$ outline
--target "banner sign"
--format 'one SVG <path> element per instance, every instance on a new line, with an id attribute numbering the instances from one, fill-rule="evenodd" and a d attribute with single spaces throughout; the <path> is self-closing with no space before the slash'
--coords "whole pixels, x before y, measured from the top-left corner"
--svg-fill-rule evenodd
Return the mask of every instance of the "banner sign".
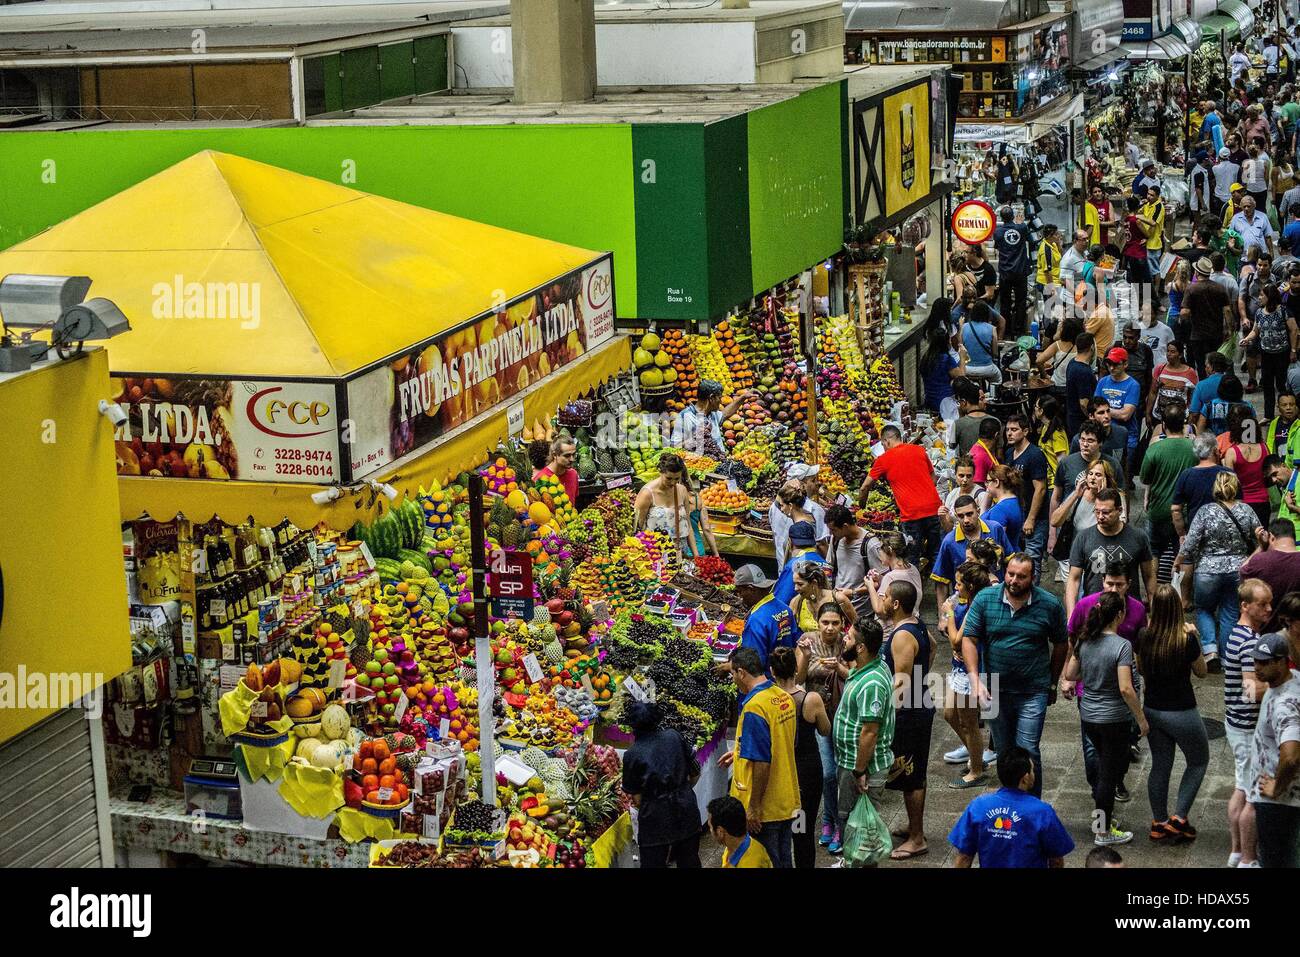
<path id="1" fill-rule="evenodd" d="M 886 215 L 890 215 L 928 196 L 931 186 L 930 163 L 930 90 L 928 81 L 887 97 L 883 103 L 885 152 L 884 162 L 885 178 Z"/>
<path id="2" fill-rule="evenodd" d="M 576 360 L 614 335 L 614 303 L 611 260 L 608 256 L 501 307 L 496 313 L 464 324 L 417 345 L 392 363 L 359 376 L 347 384 L 349 419 L 354 427 L 342 448 L 350 453 L 354 479 L 359 479 L 428 444 Z"/>
<path id="3" fill-rule="evenodd" d="M 533 584 L 533 562 L 531 554 L 526 551 L 495 548 L 490 557 L 490 573 L 487 584 L 492 616 L 499 618 L 520 618 L 531 621 L 534 609 Z"/>
<path id="4" fill-rule="evenodd" d="M 255 381 L 181 377 L 113 377 L 112 382 L 121 389 L 115 399 L 127 412 L 129 418 L 114 431 L 118 474 L 225 480 L 234 479 L 272 482 L 329 483 L 340 480 L 337 412 L 334 386 L 330 383 Z"/>

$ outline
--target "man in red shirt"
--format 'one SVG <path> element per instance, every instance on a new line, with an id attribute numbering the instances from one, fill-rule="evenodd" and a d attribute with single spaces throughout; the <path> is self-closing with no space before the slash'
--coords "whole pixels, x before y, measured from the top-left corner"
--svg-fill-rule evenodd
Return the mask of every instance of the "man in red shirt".
<path id="1" fill-rule="evenodd" d="M 543 476 L 554 476 L 560 481 L 574 508 L 577 508 L 579 476 L 576 469 L 572 468 L 572 463 L 576 450 L 576 445 L 570 436 L 561 435 L 551 443 L 547 465 L 534 473 L 533 479 Z"/>
<path id="2" fill-rule="evenodd" d="M 909 560 L 920 569 L 923 557 L 932 568 L 942 536 L 942 530 L 937 516 L 941 503 L 937 489 L 932 465 L 923 447 L 903 442 L 900 428 L 887 424 L 880 433 L 886 451 L 876 458 L 859 492 L 859 502 L 863 505 L 873 483 L 883 477 L 891 488 L 901 516 L 903 530 L 911 539 Z"/>

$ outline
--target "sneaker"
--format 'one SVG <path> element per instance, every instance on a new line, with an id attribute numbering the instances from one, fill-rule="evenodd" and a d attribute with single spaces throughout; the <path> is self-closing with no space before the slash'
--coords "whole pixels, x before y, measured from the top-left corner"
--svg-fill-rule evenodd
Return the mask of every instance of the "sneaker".
<path id="1" fill-rule="evenodd" d="M 1190 841 L 1195 839 L 1198 833 L 1196 828 L 1190 824 L 1187 820 L 1176 815 L 1172 815 L 1167 824 L 1178 833 L 1181 839 L 1185 841 Z"/>
<path id="2" fill-rule="evenodd" d="M 1262 868 L 1258 860 L 1254 860 L 1247 863 L 1244 862 L 1237 865 L 1238 869 L 1251 869 Z"/>
<path id="3" fill-rule="evenodd" d="M 1131 797 L 1126 787 L 1122 781 L 1121 783 L 1117 785 L 1115 793 L 1115 801 L 1122 803 L 1126 803 L 1130 801 Z"/>
<path id="4" fill-rule="evenodd" d="M 1227 863 L 1227 868 L 1237 868 L 1240 864 L 1242 854 L 1239 852 L 1232 852 L 1229 857 Z"/>
<path id="5" fill-rule="evenodd" d="M 983 760 L 985 765 L 994 764 L 997 762 L 997 754 L 993 750 L 985 749 L 983 753 Z"/>
<path id="6" fill-rule="evenodd" d="M 822 827 L 819 843 L 822 846 L 830 845 L 833 834 L 833 829 L 832 825 L 826 824 Z"/>
<path id="7" fill-rule="evenodd" d="M 842 841 L 840 832 L 836 830 L 830 843 L 827 849 L 831 855 L 840 855 L 843 851 Z"/>
<path id="8" fill-rule="evenodd" d="M 1097 835 L 1094 839 L 1094 844 L 1098 846 L 1106 846 L 1126 844 L 1132 841 L 1134 834 L 1130 831 L 1121 831 L 1112 823 L 1111 827 L 1107 832 Z"/>
<path id="9" fill-rule="evenodd" d="M 961 764 L 967 762 L 970 756 L 968 748 L 963 745 L 952 751 L 948 752 L 943 755 L 944 762 L 948 764 Z"/>
<path id="10" fill-rule="evenodd" d="M 1170 821 L 1159 822 L 1152 820 L 1149 837 L 1153 843 L 1177 843 L 1180 839 L 1180 833 L 1172 826 Z"/>

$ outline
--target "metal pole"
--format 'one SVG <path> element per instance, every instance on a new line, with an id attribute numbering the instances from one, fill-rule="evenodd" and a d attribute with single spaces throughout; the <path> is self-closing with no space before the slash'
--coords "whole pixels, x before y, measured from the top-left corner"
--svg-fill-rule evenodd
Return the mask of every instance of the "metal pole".
<path id="1" fill-rule="evenodd" d="M 478 691 L 479 749 L 482 779 L 481 784 L 481 799 L 486 805 L 497 806 L 497 791 L 495 777 L 495 734 L 493 709 L 495 685 L 485 585 L 487 562 L 483 516 L 484 504 L 484 483 L 481 475 L 473 473 L 469 485 L 472 581 L 472 597 L 474 608 L 474 619 L 476 682 Z"/>

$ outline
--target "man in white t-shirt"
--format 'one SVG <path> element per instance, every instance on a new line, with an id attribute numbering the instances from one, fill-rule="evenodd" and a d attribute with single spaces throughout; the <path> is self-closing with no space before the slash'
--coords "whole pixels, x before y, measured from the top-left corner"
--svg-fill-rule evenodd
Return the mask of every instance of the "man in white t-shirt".
<path id="1" fill-rule="evenodd" d="M 1245 54 L 1243 45 L 1239 43 L 1229 60 L 1229 67 L 1231 72 L 1230 83 L 1234 85 L 1239 77 L 1248 71 L 1250 67 L 1250 62 L 1249 57 Z"/>
<path id="2" fill-rule="evenodd" d="M 1265 868 L 1300 868 L 1300 675 L 1290 669 L 1288 663 L 1289 648 L 1284 635 L 1275 633 L 1261 636 L 1250 651 L 1257 681 L 1268 687 L 1261 700 L 1258 720 L 1251 743 L 1251 768 L 1253 776 L 1248 797 L 1254 810 L 1259 864 Z"/>
<path id="3" fill-rule="evenodd" d="M 819 550 L 825 552 L 825 543 L 829 541 L 830 534 L 825 522 L 825 509 L 805 494 L 803 480 L 817 473 L 818 467 L 797 463 L 788 469 L 787 480 L 769 508 L 769 522 L 772 529 L 778 569 L 783 569 L 789 555 L 789 533 L 793 520 L 781 508 L 782 500 L 788 500 L 796 507 L 808 512 L 814 517 L 815 535 Z"/>
<path id="4" fill-rule="evenodd" d="M 988 509 L 987 494 L 983 487 L 974 482 L 974 463 L 968 455 L 958 457 L 954 471 L 954 485 L 945 497 L 938 514 L 942 530 L 945 534 L 955 527 L 955 501 L 965 495 L 970 495 L 976 500 L 977 510 L 981 514 Z"/>

